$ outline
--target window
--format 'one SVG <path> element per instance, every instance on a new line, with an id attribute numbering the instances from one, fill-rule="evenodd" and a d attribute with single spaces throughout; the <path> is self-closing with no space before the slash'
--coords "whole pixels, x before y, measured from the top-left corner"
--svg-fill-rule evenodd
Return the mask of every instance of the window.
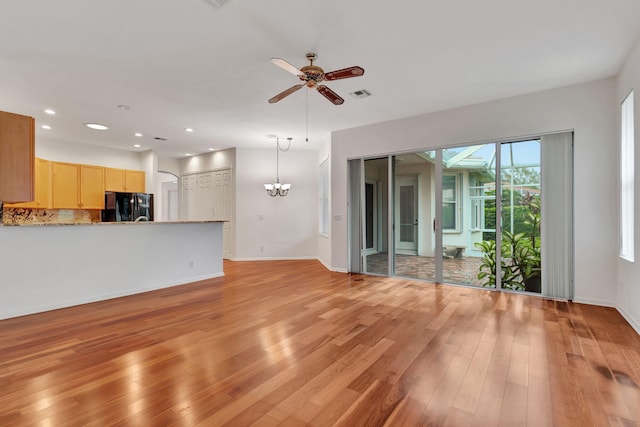
<path id="1" fill-rule="evenodd" d="M 620 252 L 620 256 L 625 259 L 632 262 L 634 261 L 634 111 L 633 90 L 622 103 L 621 116 L 620 181 L 620 231 L 621 237 Z"/>
<path id="2" fill-rule="evenodd" d="M 493 182 L 486 183 L 470 175 L 470 180 L 469 195 L 471 214 L 471 225 L 470 229 L 473 231 L 488 231 L 493 232 L 496 230 L 491 225 L 496 221 L 492 218 L 487 219 L 485 213 L 487 209 L 493 208 L 495 213 L 495 183 Z"/>
<path id="3" fill-rule="evenodd" d="M 459 208 L 459 175 L 443 175 L 442 190 L 442 201 L 443 205 L 442 212 L 442 217 L 443 231 L 460 231 L 460 221 L 458 212 Z"/>
<path id="4" fill-rule="evenodd" d="M 328 159 L 325 159 L 319 166 L 319 233 L 324 234 L 328 234 L 329 202 L 329 182 Z"/>

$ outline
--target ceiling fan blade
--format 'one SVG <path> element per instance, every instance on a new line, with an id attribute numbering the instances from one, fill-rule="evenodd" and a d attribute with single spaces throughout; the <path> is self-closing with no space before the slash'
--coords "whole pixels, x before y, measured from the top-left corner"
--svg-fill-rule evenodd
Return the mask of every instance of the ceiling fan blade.
<path id="1" fill-rule="evenodd" d="M 275 103 L 302 88 L 305 84 L 298 84 L 280 93 L 268 100 L 269 103 Z"/>
<path id="2" fill-rule="evenodd" d="M 324 78 L 329 81 L 354 77 L 362 76 L 364 73 L 364 68 L 357 66 L 346 68 L 325 73 L 324 74 Z"/>
<path id="3" fill-rule="evenodd" d="M 316 88 L 322 95 L 335 105 L 340 105 L 344 103 L 344 99 L 342 98 L 329 88 L 327 86 L 323 85 L 318 85 Z"/>
<path id="4" fill-rule="evenodd" d="M 271 61 L 273 64 L 299 77 L 304 75 L 304 73 L 283 59 L 279 58 L 272 58 Z"/>

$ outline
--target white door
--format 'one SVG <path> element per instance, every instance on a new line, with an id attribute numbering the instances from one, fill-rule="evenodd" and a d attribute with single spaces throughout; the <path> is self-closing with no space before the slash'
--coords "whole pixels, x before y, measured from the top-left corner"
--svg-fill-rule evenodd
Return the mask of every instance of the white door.
<path id="1" fill-rule="evenodd" d="M 184 220 L 193 220 L 197 212 L 197 174 L 182 175 L 182 194 L 183 214 L 182 216 Z"/>
<path id="2" fill-rule="evenodd" d="M 233 244 L 234 240 L 233 229 L 233 208 L 234 204 L 233 199 L 233 187 L 232 172 L 230 168 L 216 170 L 214 173 L 214 205 L 215 219 L 227 221 L 223 225 L 223 258 L 228 259 L 233 257 Z"/>
<path id="3" fill-rule="evenodd" d="M 396 181 L 395 223 L 396 227 L 395 235 L 396 253 L 411 255 L 417 255 L 418 243 L 418 189 L 417 176 L 399 176 Z"/>

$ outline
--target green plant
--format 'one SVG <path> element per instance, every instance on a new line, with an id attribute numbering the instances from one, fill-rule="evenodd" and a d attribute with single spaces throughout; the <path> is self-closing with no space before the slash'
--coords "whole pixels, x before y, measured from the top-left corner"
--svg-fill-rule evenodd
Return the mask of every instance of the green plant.
<path id="1" fill-rule="evenodd" d="M 501 283 L 503 288 L 536 292 L 541 292 L 541 262 L 540 241 L 539 237 L 541 220 L 540 215 L 540 201 L 538 196 L 527 193 L 520 202 L 523 218 L 523 224 L 526 232 L 513 233 L 506 230 L 502 231 L 500 267 L 501 271 Z M 485 287 L 496 287 L 496 246 L 495 241 L 487 241 L 474 243 L 476 247 L 482 251 L 483 257 L 477 277 Z"/>

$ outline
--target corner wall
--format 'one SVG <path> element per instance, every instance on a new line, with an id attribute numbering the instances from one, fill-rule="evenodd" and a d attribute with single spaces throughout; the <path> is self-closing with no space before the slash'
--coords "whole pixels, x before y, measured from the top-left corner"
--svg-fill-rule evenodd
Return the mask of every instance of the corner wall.
<path id="1" fill-rule="evenodd" d="M 332 225 L 331 240 L 332 269 L 340 271 L 348 269 L 347 236 L 347 160 L 351 158 L 366 157 L 398 152 L 508 139 L 574 129 L 574 201 L 575 301 L 610 306 L 616 306 L 617 290 L 613 278 L 616 272 L 617 233 L 616 186 L 616 134 L 615 77 L 584 84 L 571 86 L 433 113 L 335 132 L 332 136 L 331 153 L 332 157 L 331 172 Z"/>
<path id="2" fill-rule="evenodd" d="M 635 144 L 635 217 L 640 213 L 640 169 L 638 160 L 640 155 L 640 40 L 631 52 L 620 72 L 617 79 L 615 107 L 617 132 L 616 147 L 616 172 L 615 177 L 617 185 L 619 181 L 619 149 L 621 110 L 620 105 L 624 99 L 633 88 L 634 92 L 635 116 L 634 122 Z M 617 279 L 618 291 L 617 308 L 635 329 L 640 333 L 640 233 L 640 224 L 635 220 L 635 235 L 634 239 L 635 255 L 635 262 L 631 263 L 617 256 Z M 619 228 L 619 209 L 616 212 L 615 231 L 617 237 Z M 616 185 L 616 207 L 619 206 L 618 189 Z M 619 253 L 616 246 L 616 255 Z"/>

